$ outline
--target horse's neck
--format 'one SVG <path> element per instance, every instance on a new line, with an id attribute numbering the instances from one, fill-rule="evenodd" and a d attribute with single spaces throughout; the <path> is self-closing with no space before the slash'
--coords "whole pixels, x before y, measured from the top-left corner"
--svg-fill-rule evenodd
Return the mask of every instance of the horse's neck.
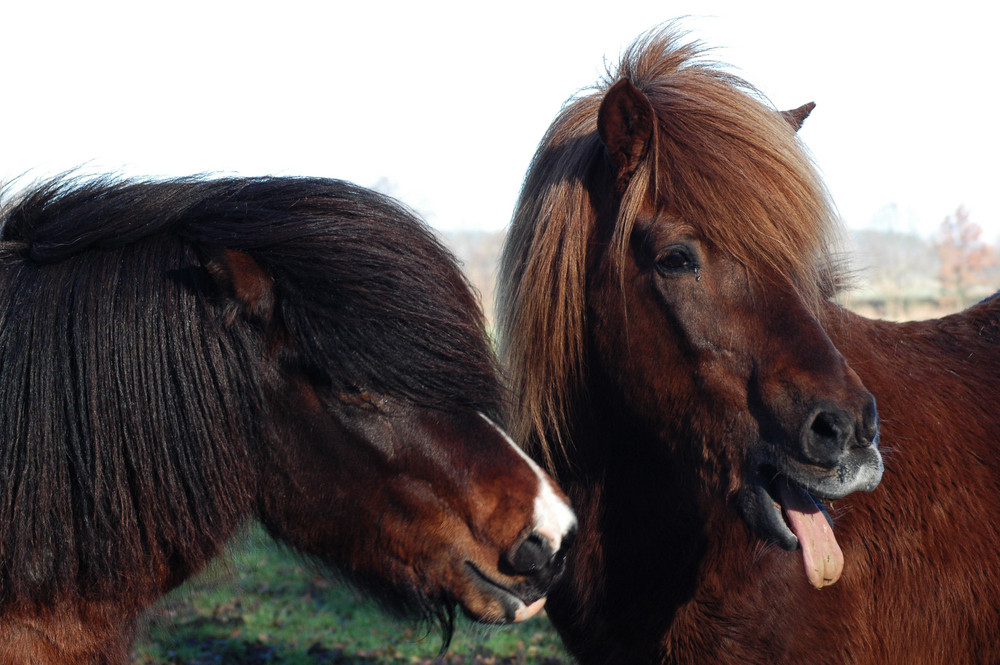
<path id="1" fill-rule="evenodd" d="M 689 599 L 710 536 L 738 524 L 722 525 L 721 512 L 706 511 L 696 494 L 697 475 L 672 458 L 661 441 L 635 427 L 628 416 L 611 401 L 592 394 L 593 401 L 585 411 L 590 417 L 574 431 L 574 469 L 560 476 L 560 482 L 568 492 L 580 520 L 580 531 L 570 557 L 571 568 L 558 593 L 564 597 L 549 610 L 554 621 L 573 651 L 604 655 L 591 662 L 658 662 L 649 654 L 633 652 L 634 646 L 656 644 L 669 628 L 675 610 Z M 655 614 L 647 611 L 652 605 L 659 609 Z"/>
<path id="2" fill-rule="evenodd" d="M 641 548 L 659 561 L 665 555 L 675 562 L 675 575 L 684 578 L 698 562 L 694 554 L 704 542 L 709 529 L 719 527 L 716 523 L 734 516 L 734 512 L 705 487 L 697 468 L 702 461 L 694 459 L 690 440 L 700 434 L 678 432 L 669 442 L 662 439 L 663 434 L 651 431 L 632 413 L 620 394 L 600 388 L 611 384 L 594 381 L 587 405 L 577 411 L 582 415 L 571 434 L 574 468 L 566 477 L 567 484 L 588 495 L 589 509 L 603 521 L 599 528 L 608 542 L 614 541 L 613 532 L 622 531 L 622 542 L 632 541 L 637 533 L 656 541 L 658 546 Z M 636 551 L 628 556 L 640 556 Z"/>

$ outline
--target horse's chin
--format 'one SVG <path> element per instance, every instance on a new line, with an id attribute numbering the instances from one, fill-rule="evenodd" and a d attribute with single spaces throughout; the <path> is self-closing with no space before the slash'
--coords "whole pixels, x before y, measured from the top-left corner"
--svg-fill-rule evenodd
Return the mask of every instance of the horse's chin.
<path id="1" fill-rule="evenodd" d="M 467 577 L 471 584 L 471 591 L 464 598 L 460 598 L 459 603 L 464 613 L 471 619 L 480 623 L 499 624 L 509 624 L 524 621 L 536 615 L 545 604 L 545 597 L 529 587 L 517 584 L 505 584 L 499 580 L 500 575 L 490 575 L 472 562 L 466 562 Z"/>

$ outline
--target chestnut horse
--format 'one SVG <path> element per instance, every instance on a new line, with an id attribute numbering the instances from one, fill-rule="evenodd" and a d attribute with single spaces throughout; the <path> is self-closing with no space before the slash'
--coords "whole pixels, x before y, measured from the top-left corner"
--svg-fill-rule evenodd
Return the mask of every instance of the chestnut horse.
<path id="1" fill-rule="evenodd" d="M 452 257 L 418 219 L 391 199 L 339 181 L 287 178 L 145 181 L 59 180 L 29 190 L 3 209 L 0 256 L 0 663 L 125 663 L 139 614 L 161 595 L 204 567 L 242 523 L 256 517 L 275 538 L 335 569 L 399 613 L 441 621 L 448 638 L 456 605 L 476 620 L 505 624 L 537 613 L 560 566 L 576 518 L 551 480 L 495 425 L 503 395 L 478 305 Z"/>
<path id="2" fill-rule="evenodd" d="M 508 424 L 538 460 L 547 462 L 577 508 L 581 528 L 564 577 L 550 596 L 549 615 L 580 663 L 944 664 L 1000 662 L 1000 578 L 990 572 L 1000 556 L 1000 458 L 995 451 L 1000 417 L 1000 297 L 937 321 L 900 324 L 862 319 L 830 302 L 844 280 L 835 256 L 837 220 L 823 185 L 795 134 L 812 105 L 779 114 L 746 84 L 703 60 L 703 52 L 670 26 L 641 37 L 625 54 L 619 70 L 592 93 L 573 98 L 550 127 L 527 174 L 500 267 L 502 355 L 520 403 Z"/>

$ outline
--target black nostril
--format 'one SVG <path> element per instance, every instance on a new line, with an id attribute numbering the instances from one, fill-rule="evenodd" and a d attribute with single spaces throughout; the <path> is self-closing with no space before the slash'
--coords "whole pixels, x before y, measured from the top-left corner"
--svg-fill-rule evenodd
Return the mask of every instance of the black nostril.
<path id="1" fill-rule="evenodd" d="M 828 413 L 823 412 L 816 415 L 811 428 L 813 435 L 820 440 L 836 440 L 840 438 L 840 432 L 835 417 Z"/>
<path id="2" fill-rule="evenodd" d="M 852 429 L 851 421 L 842 410 L 819 410 L 813 417 L 812 421 L 804 428 L 802 439 L 803 452 L 809 461 L 818 465 L 832 467 L 838 464 L 845 451 Z"/>
<path id="3" fill-rule="evenodd" d="M 554 553 L 547 540 L 536 533 L 532 533 L 506 556 L 507 561 L 514 573 L 522 575 L 532 575 L 546 568 L 553 559 Z"/>

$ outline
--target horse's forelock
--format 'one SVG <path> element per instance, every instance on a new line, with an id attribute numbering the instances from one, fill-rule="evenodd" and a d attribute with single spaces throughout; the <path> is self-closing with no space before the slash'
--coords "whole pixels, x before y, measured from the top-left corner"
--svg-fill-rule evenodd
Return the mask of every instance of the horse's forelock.
<path id="1" fill-rule="evenodd" d="M 277 275 L 283 303 L 283 319 L 305 355 L 335 384 L 346 391 L 351 383 L 379 393 L 402 397 L 418 404 L 452 410 L 457 405 L 496 414 L 501 399 L 496 380 L 497 369 L 491 353 L 479 304 L 463 274 L 440 243 L 412 219 L 370 219 L 366 223 L 369 233 L 355 233 L 346 227 L 317 243 L 312 260 L 302 263 L 287 257 L 267 261 Z M 379 234 L 369 231 L 380 224 Z"/>
<path id="2" fill-rule="evenodd" d="M 687 88 L 688 95 L 675 95 L 668 85 L 649 94 L 660 115 L 659 165 L 670 164 L 670 168 L 659 168 L 656 177 L 658 199 L 699 230 L 718 251 L 727 254 L 753 274 L 773 274 L 794 286 L 814 311 L 819 311 L 819 301 L 831 295 L 828 286 L 836 280 L 830 258 L 838 241 L 839 221 L 827 192 L 810 159 L 785 119 L 746 92 L 725 81 L 701 74 L 678 84 Z"/>

